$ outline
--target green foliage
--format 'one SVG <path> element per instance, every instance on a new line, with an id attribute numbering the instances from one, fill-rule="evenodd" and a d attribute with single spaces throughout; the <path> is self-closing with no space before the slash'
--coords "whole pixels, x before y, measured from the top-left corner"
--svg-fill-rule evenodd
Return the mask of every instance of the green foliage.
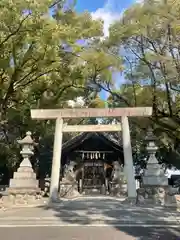
<path id="1" fill-rule="evenodd" d="M 62 108 L 67 107 L 67 100 L 73 99 L 79 96 L 85 97 L 86 105 L 90 105 L 96 107 L 104 104 L 99 100 L 94 100 L 97 96 L 99 90 L 94 89 L 89 83 L 94 81 L 97 76 L 103 76 L 103 81 L 110 81 L 111 68 L 119 68 L 120 62 L 116 57 L 112 57 L 105 47 L 98 50 L 101 44 L 102 30 L 102 21 L 93 21 L 88 11 L 80 14 L 75 13 L 72 6 L 67 9 L 67 11 L 63 11 L 63 5 L 65 1 L 37 0 L 32 1 L 8 0 L 2 0 L 0 3 L 0 25 L 1 29 L 0 36 L 0 139 L 0 166 L 6 166 L 10 169 L 16 166 L 19 160 L 19 148 L 16 143 L 17 139 L 24 137 L 26 131 L 31 130 L 35 139 L 40 143 L 42 150 L 47 150 L 47 146 L 52 146 L 54 127 L 53 121 L 32 121 L 30 117 L 30 108 Z M 49 6 L 56 6 L 53 17 L 49 15 Z M 45 161 L 42 151 L 39 152 L 41 160 Z M 66 121 L 77 123 L 77 121 L 72 119 Z M 85 42 L 85 44 L 79 44 L 80 40 Z M 64 139 L 68 139 L 66 135 Z"/>
<path id="2" fill-rule="evenodd" d="M 126 83 L 122 85 L 120 89 L 115 90 L 108 86 L 104 87 L 112 96 L 109 100 L 112 106 L 153 106 L 153 116 L 147 120 L 143 119 L 133 120 L 134 125 L 133 129 L 138 128 L 141 132 L 150 125 L 155 129 L 155 133 L 159 138 L 159 144 L 166 153 L 171 152 L 171 156 L 176 156 L 179 160 L 179 148 L 180 136 L 179 132 L 180 126 L 179 114 L 180 72 L 180 51 L 179 37 L 180 33 L 179 28 L 179 16 L 180 2 L 170 0 L 164 1 L 146 0 L 142 3 L 138 3 L 126 10 L 120 20 L 114 23 L 110 29 L 110 37 L 106 41 L 106 45 L 111 49 L 116 49 L 117 53 L 122 55 L 125 69 L 124 74 L 126 78 Z"/>

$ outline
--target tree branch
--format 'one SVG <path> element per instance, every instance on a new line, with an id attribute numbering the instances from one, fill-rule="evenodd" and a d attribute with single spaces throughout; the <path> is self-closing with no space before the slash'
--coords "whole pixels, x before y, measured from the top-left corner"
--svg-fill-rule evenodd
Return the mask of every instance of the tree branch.
<path id="1" fill-rule="evenodd" d="M 17 34 L 25 21 L 30 15 L 29 13 L 27 16 L 26 14 L 26 16 L 20 23 L 17 29 L 7 36 L 0 44 L 0 48 L 3 47 L 3 44 L 8 41 L 11 37 Z"/>

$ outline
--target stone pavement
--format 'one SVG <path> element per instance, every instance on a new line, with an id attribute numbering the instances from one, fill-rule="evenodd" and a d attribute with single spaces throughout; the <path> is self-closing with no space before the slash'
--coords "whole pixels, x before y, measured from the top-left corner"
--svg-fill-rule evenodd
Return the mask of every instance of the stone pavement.
<path id="1" fill-rule="evenodd" d="M 124 240 L 178 240 L 180 235 L 180 230 L 171 228 L 170 227 L 166 228 L 158 228 L 150 227 L 146 228 L 140 227 L 113 227 L 109 226 L 103 227 L 94 227 L 90 226 L 88 227 L 84 226 L 80 227 L 74 227 L 69 227 L 25 227 L 21 228 L 19 227 L 7 229 L 8 228 L 0 228 L 0 239 L 13 240 L 18 240 L 22 239 L 29 240 L 61 240 L 59 239 L 66 240 Z"/>
<path id="2" fill-rule="evenodd" d="M 136 227 L 140 226 L 149 227 L 155 226 L 157 227 L 172 226 L 178 228 L 180 227 L 180 213 L 176 211 L 167 208 L 159 207 L 135 206 L 123 202 L 118 199 L 107 197 L 96 198 L 89 197 L 91 198 L 85 197 L 87 198 L 80 198 L 75 200 L 63 201 L 50 207 L 43 206 L 31 207 L 23 207 L 8 209 L 4 211 L 2 209 L 0 212 L 0 227 L 19 226 L 23 227 L 28 226 L 111 226 L 120 226 L 124 227 L 129 226 Z"/>
<path id="3" fill-rule="evenodd" d="M 106 240 L 120 240 L 176 240 L 180 239 L 180 214 L 176 211 L 161 207 L 142 207 L 123 203 L 117 199 L 108 197 L 94 198 L 85 198 L 80 198 L 75 200 L 63 201 L 50 207 L 43 206 L 25 207 L 18 207 L 0 211 L 0 239 L 15 240 L 23 239 L 30 240 L 57 240 L 61 239 L 66 240 L 97 240 L 101 239 Z"/>

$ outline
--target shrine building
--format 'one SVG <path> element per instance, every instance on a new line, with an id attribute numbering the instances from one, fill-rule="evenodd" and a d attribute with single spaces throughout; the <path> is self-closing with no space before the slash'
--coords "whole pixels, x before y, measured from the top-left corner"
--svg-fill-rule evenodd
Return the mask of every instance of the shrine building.
<path id="1" fill-rule="evenodd" d="M 72 180 L 68 179 L 67 175 L 68 171 L 71 171 L 71 175 L 75 178 L 77 190 L 79 193 L 88 194 L 96 193 L 99 194 L 111 194 L 114 188 L 113 184 L 116 174 L 119 174 L 118 171 L 123 175 L 124 173 L 123 169 L 124 163 L 123 148 L 121 144 L 122 140 L 118 141 L 114 138 L 112 134 L 101 132 L 84 132 L 65 142 L 62 146 L 61 168 L 60 181 L 60 187 L 64 181 L 69 184 Z"/>

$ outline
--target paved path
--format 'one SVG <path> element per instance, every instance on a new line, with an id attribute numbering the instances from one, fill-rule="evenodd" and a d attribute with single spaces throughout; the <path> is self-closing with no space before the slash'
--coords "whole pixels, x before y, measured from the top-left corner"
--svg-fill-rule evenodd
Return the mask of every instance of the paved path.
<path id="1" fill-rule="evenodd" d="M 140 207 L 122 203 L 122 202 L 113 198 L 105 198 L 81 198 L 76 200 L 63 202 L 60 203 L 47 208 L 48 207 L 43 206 L 27 208 L 16 208 L 9 210 L 0 212 L 0 226 L 15 225 L 38 225 L 45 226 L 49 225 L 54 226 L 70 226 L 74 225 L 78 226 L 93 225 L 116 225 L 127 226 L 125 225 L 137 226 L 146 225 L 151 226 L 156 225 L 160 226 L 167 225 L 180 225 L 180 213 L 175 211 L 170 210 L 166 208 L 160 207 Z"/>
<path id="2" fill-rule="evenodd" d="M 180 239 L 180 213 L 163 207 L 140 207 L 122 203 L 121 201 L 111 198 L 83 198 L 71 201 L 62 202 L 51 207 L 39 206 L 40 207 L 15 208 L 4 211 L 0 211 L 0 239 L 15 240 L 23 239 L 30 240 L 57 240 L 61 239 L 66 240 L 94 240 L 98 239 L 107 240 L 114 240 L 118 239 L 127 240 L 154 240 L 159 239 L 166 240 L 176 240 Z"/>
<path id="3" fill-rule="evenodd" d="M 15 240 L 25 239 L 26 240 L 73 240 L 125 240 L 178 240 L 180 236 L 180 232 L 176 229 L 170 228 L 147 228 L 139 227 L 135 228 L 129 227 L 121 227 L 117 228 L 113 227 L 37 227 L 33 228 L 27 227 L 29 228 L 13 228 L 9 229 L 5 228 L 0 228 L 0 239 Z"/>

